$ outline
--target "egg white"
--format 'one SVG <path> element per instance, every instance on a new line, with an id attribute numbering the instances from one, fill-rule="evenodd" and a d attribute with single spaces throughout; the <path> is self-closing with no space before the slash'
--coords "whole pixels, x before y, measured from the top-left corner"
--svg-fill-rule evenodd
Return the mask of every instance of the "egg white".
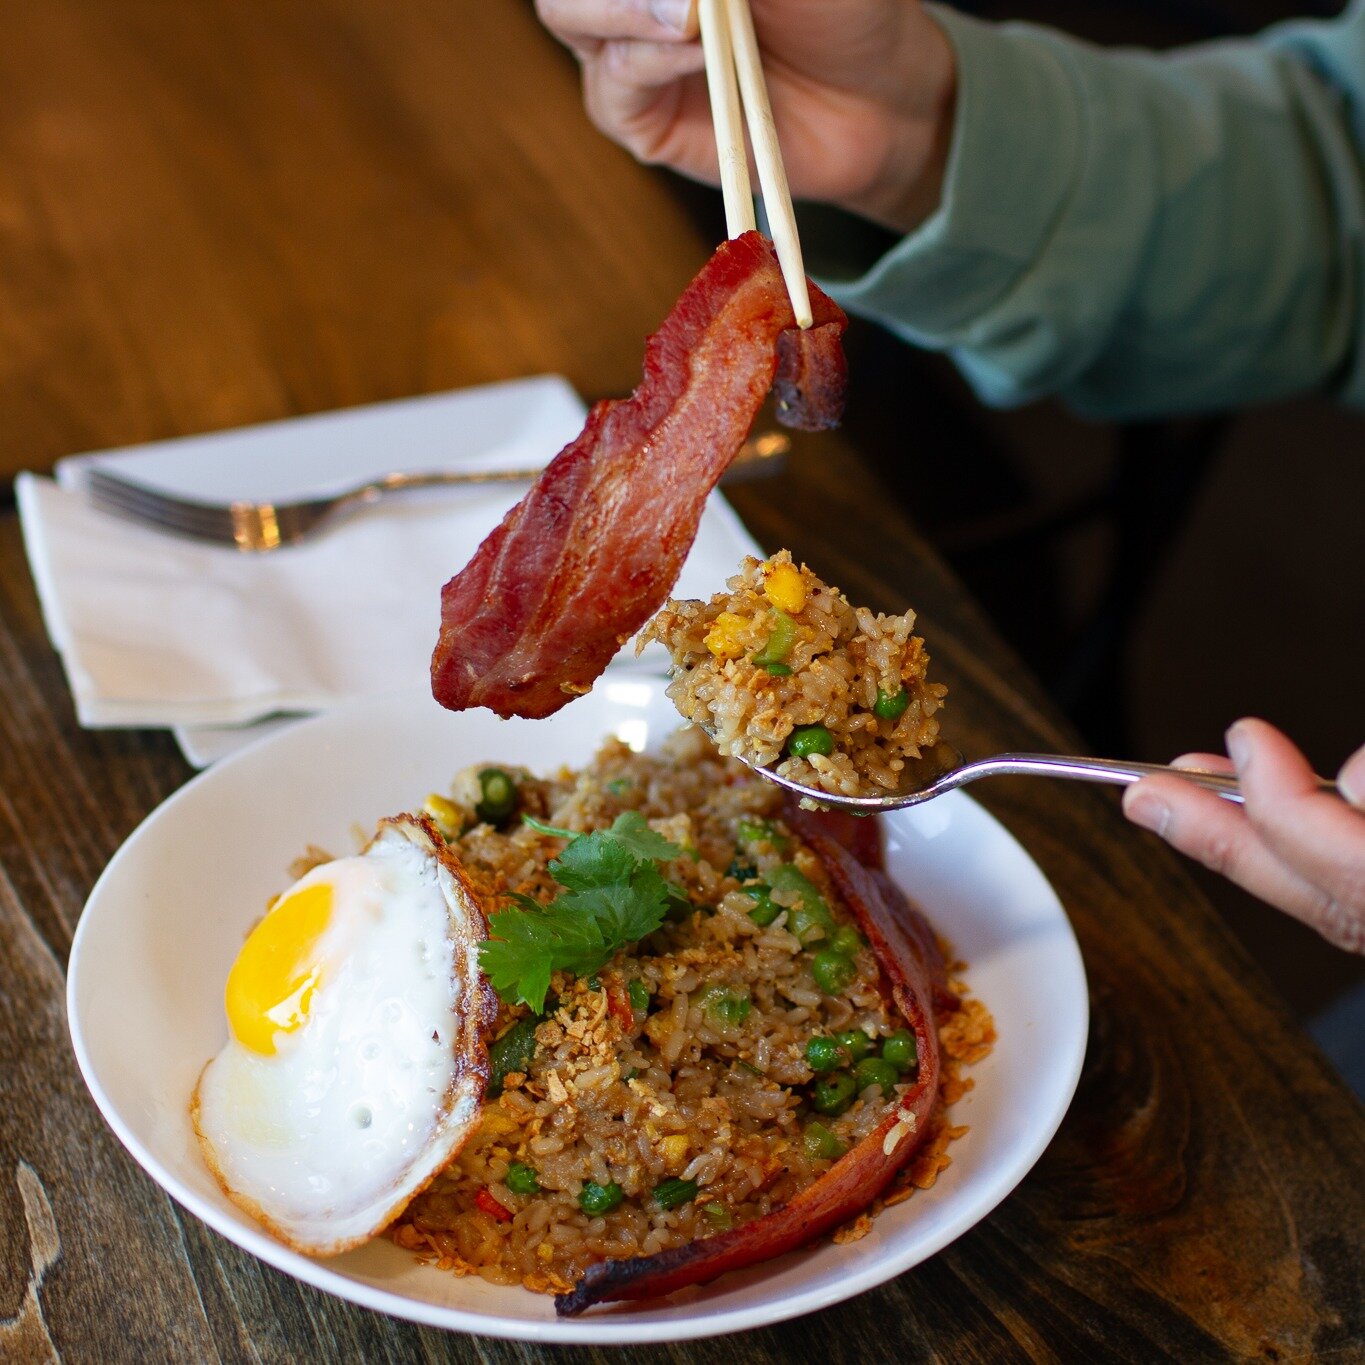
<path id="1" fill-rule="evenodd" d="M 206 1160 L 228 1196 L 295 1249 L 317 1255 L 335 1255 L 381 1231 L 456 1153 L 477 1122 L 488 1068 L 483 1036 L 492 1023 L 496 1003 L 478 968 L 477 943 L 487 933 L 483 915 L 463 871 L 432 825 L 418 816 L 387 819 L 363 854 L 316 867 L 289 892 L 323 881 L 331 887 L 331 915 L 315 946 L 320 972 L 301 1027 L 276 1034 L 274 1054 L 255 1052 L 234 1037 L 203 1070 L 190 1109 Z"/>

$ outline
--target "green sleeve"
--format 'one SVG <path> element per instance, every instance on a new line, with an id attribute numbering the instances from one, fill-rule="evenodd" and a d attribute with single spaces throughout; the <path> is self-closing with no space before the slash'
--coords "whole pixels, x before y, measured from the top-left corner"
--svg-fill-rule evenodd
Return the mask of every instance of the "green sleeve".
<path id="1" fill-rule="evenodd" d="M 1320 388 L 1365 407 L 1362 276 L 1365 271 L 1365 0 L 1334 22 L 1285 25 L 1253 40 L 1202 45 L 1171 55 L 1099 49 L 1037 26 L 989 26 L 942 7 L 932 10 L 955 46 L 959 64 L 959 103 L 942 204 L 933 216 L 858 277 L 829 283 L 847 308 L 882 322 L 911 343 L 950 353 L 987 403 L 1009 405 L 1055 392 L 1081 411 L 1112 417 L 1219 408 Z"/>

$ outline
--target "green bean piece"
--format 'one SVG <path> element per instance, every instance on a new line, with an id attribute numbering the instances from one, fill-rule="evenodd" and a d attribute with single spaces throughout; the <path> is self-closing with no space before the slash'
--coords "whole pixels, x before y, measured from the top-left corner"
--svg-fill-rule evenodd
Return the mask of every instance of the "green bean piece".
<path id="1" fill-rule="evenodd" d="M 817 1036 L 808 1040 L 804 1052 L 804 1058 L 808 1066 L 818 1074 L 823 1074 L 836 1070 L 843 1063 L 843 1053 L 834 1038 Z"/>
<path id="2" fill-rule="evenodd" d="M 770 668 L 774 665 L 783 665 L 795 641 L 797 633 L 797 623 L 791 616 L 777 608 L 773 608 L 774 627 L 763 647 L 751 657 L 755 664 Z"/>
<path id="3" fill-rule="evenodd" d="M 812 1107 L 821 1114 L 836 1116 L 849 1107 L 859 1091 L 853 1075 L 846 1071 L 840 1071 L 828 1077 L 815 1081 L 812 1092 Z"/>
<path id="4" fill-rule="evenodd" d="M 856 953 L 864 944 L 863 938 L 857 929 L 850 925 L 845 924 L 838 927 L 833 934 L 830 944 L 831 948 L 850 956 Z"/>
<path id="5" fill-rule="evenodd" d="M 678 1179 L 667 1179 L 657 1186 L 653 1193 L 654 1199 L 661 1209 L 670 1210 L 695 1199 L 699 1188 L 697 1181 Z"/>
<path id="6" fill-rule="evenodd" d="M 890 1063 L 879 1057 L 866 1057 L 856 1065 L 854 1076 L 859 1094 L 873 1084 L 880 1086 L 884 1094 L 891 1094 L 900 1078 L 896 1068 Z"/>
<path id="7" fill-rule="evenodd" d="M 875 715 L 882 719 L 895 722 L 903 715 L 909 704 L 908 692 L 903 688 L 894 694 L 888 694 L 879 688 L 873 710 Z"/>
<path id="8" fill-rule="evenodd" d="M 791 667 L 783 663 L 770 663 L 763 665 L 765 669 L 770 675 L 777 677 L 784 677 L 789 676 L 793 673 Z"/>
<path id="9" fill-rule="evenodd" d="M 813 724 L 795 727 L 792 731 L 787 742 L 787 752 L 794 757 L 826 756 L 832 753 L 835 747 L 833 735 L 827 727 L 821 724 Z"/>
<path id="10" fill-rule="evenodd" d="M 487 1093 L 494 1097 L 501 1093 L 506 1075 L 513 1073 L 525 1073 L 529 1069 L 536 1047 L 535 1033 L 538 1022 L 534 1017 L 528 1017 L 520 1020 L 489 1047 L 489 1063 L 490 1073 Z"/>
<path id="11" fill-rule="evenodd" d="M 733 1217 L 724 1204 L 717 1201 L 712 1201 L 701 1206 L 701 1211 L 709 1223 L 721 1232 L 733 1227 Z"/>
<path id="12" fill-rule="evenodd" d="M 742 887 L 743 892 L 753 900 L 754 904 L 748 913 L 753 922 L 762 928 L 770 925 L 785 909 L 771 899 L 771 888 L 762 883 Z"/>
<path id="13" fill-rule="evenodd" d="M 811 961 L 811 973 L 817 985 L 827 994 L 836 995 L 844 991 L 857 976 L 857 967 L 846 954 L 831 948 L 817 953 Z"/>
<path id="14" fill-rule="evenodd" d="M 789 909 L 787 927 L 798 939 L 805 948 L 827 938 L 829 931 L 828 922 L 824 916 L 813 912 L 805 902 Z"/>
<path id="15" fill-rule="evenodd" d="M 515 1161 L 509 1164 L 504 1182 L 510 1192 L 516 1195 L 527 1196 L 541 1193 L 536 1170 L 523 1162 Z"/>
<path id="16" fill-rule="evenodd" d="M 624 1192 L 616 1182 L 611 1182 L 604 1186 L 592 1181 L 583 1182 L 578 1198 L 579 1205 L 583 1212 L 591 1216 L 599 1216 L 607 1213 L 618 1206 L 624 1199 Z"/>
<path id="17" fill-rule="evenodd" d="M 838 1031 L 834 1036 L 835 1041 L 848 1055 L 854 1065 L 870 1054 L 872 1043 L 867 1033 L 860 1029 Z"/>
<path id="18" fill-rule="evenodd" d="M 475 813 L 479 820 L 490 825 L 499 825 L 512 816 L 517 807 L 517 788 L 511 776 L 502 769 L 490 767 L 481 770 L 478 775 L 481 797 L 475 807 Z"/>
<path id="19" fill-rule="evenodd" d="M 811 1121 L 803 1130 L 803 1146 L 806 1156 L 811 1160 L 826 1159 L 836 1159 L 847 1150 L 845 1144 L 829 1129 L 817 1121 Z"/>
<path id="20" fill-rule="evenodd" d="M 647 1012 L 650 1000 L 650 990 L 643 980 L 637 978 L 631 980 L 626 987 L 632 1009 L 637 1012 Z"/>
<path id="21" fill-rule="evenodd" d="M 913 1069 L 918 1064 L 917 1039 L 911 1030 L 903 1028 L 895 1031 L 882 1042 L 881 1055 L 884 1060 L 896 1068 L 899 1073 L 904 1074 Z"/>

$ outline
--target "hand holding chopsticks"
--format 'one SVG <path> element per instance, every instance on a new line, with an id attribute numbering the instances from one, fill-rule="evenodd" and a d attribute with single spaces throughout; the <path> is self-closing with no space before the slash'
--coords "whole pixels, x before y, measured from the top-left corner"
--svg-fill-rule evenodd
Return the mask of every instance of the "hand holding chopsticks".
<path id="1" fill-rule="evenodd" d="M 699 0 L 698 15 L 717 145 L 717 153 L 729 236 L 734 237 L 756 226 L 740 108 L 747 126 L 772 237 L 799 327 L 810 327 L 812 318 L 805 273 L 792 202 L 765 83 L 748 0 Z"/>

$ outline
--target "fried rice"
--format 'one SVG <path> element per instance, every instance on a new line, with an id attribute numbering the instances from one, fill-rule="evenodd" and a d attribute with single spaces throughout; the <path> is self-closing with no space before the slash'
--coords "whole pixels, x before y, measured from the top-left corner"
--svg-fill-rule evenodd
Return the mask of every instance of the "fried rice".
<path id="1" fill-rule="evenodd" d="M 516 814 L 496 828 L 474 814 L 479 784 L 466 774 L 448 797 L 428 801 L 488 907 L 517 890 L 545 901 L 556 889 L 548 866 L 566 842 L 522 823 L 524 813 L 575 832 L 603 829 L 624 811 L 638 811 L 684 854 L 660 869 L 685 895 L 657 933 L 625 949 L 587 980 L 555 972 L 543 1017 L 521 1005 L 501 1007 L 492 1050 L 534 1035 L 524 1068 L 506 1073 L 487 1100 L 480 1126 L 453 1163 L 411 1204 L 388 1233 L 393 1240 L 456 1273 L 549 1293 L 564 1292 L 596 1261 L 661 1252 L 754 1219 L 787 1202 L 831 1166 L 836 1156 L 872 1129 L 915 1078 L 913 1064 L 890 1092 L 870 1084 L 837 1112 L 812 1112 L 816 1075 L 805 1054 L 808 1041 L 857 1029 L 872 1054 L 900 1025 L 879 994 L 877 961 L 864 943 L 843 934 L 852 969 L 840 990 L 822 989 L 813 973 L 814 955 L 837 930 L 852 926 L 818 860 L 782 821 L 777 790 L 718 752 L 697 730 L 673 736 L 659 756 L 644 756 L 611 741 L 587 768 L 544 780 L 516 771 Z M 967 999 L 939 1030 L 945 1053 L 941 1096 L 952 1099 L 967 1087 L 958 1064 L 984 1054 L 993 1035 L 989 1014 Z M 966 1130 L 949 1125 L 941 1101 L 923 1147 L 878 1207 L 934 1182 L 950 1140 Z M 804 884 L 825 901 L 832 916 L 823 933 L 795 935 Z M 866 1215 L 840 1232 L 842 1241 L 867 1231 Z"/>
<path id="2" fill-rule="evenodd" d="M 860 796 L 898 789 L 905 766 L 919 761 L 935 746 L 946 687 L 926 680 L 929 658 L 921 638 L 913 634 L 915 612 L 894 616 L 852 607 L 844 596 L 783 550 L 764 562 L 747 557 L 726 591 L 708 600 L 669 600 L 647 627 L 641 641 L 658 640 L 668 648 L 673 662 L 669 694 L 683 717 L 706 727 L 722 753 L 775 770 L 803 784 L 835 794 Z"/>

